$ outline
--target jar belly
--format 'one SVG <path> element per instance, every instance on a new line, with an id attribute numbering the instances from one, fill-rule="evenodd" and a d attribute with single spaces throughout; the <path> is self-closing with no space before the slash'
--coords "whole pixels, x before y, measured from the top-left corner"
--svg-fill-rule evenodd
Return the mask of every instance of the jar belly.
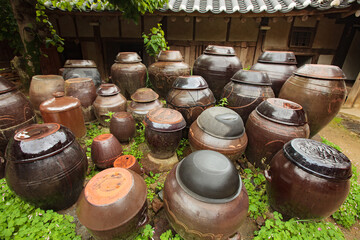
<path id="1" fill-rule="evenodd" d="M 163 159 L 172 157 L 174 155 L 177 148 L 180 142 L 182 135 L 182 131 L 168 132 L 160 132 L 147 128 L 145 130 L 145 138 L 151 151 L 151 153 L 150 153 L 153 157 Z"/>

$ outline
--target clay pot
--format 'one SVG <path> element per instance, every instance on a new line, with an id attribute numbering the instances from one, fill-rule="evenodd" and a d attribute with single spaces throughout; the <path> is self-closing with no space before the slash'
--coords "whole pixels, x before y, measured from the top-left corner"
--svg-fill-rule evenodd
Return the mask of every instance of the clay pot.
<path id="1" fill-rule="evenodd" d="M 137 173 L 138 174 L 142 174 L 142 171 L 140 166 L 135 157 L 131 155 L 124 155 L 119 157 L 114 161 L 113 166 L 116 167 L 125 168 L 133 171 Z"/>
<path id="2" fill-rule="evenodd" d="M 95 100 L 97 96 L 96 92 L 96 88 L 93 82 L 90 78 L 76 78 L 72 79 L 69 79 L 65 81 L 65 95 L 74 97 L 80 100 L 82 112 L 84 117 L 85 122 L 90 122 L 95 120 L 96 119 L 93 106 L 92 105 Z"/>
<path id="3" fill-rule="evenodd" d="M 161 51 L 158 57 L 158 61 L 149 66 L 148 69 L 149 79 L 155 90 L 161 97 L 165 98 L 170 90 L 173 83 L 178 76 L 183 76 L 190 75 L 191 67 L 183 61 L 183 58 L 180 51 L 172 50 L 168 50 L 166 51 Z"/>
<path id="4" fill-rule="evenodd" d="M 117 112 L 112 115 L 112 117 L 110 123 L 110 132 L 121 142 L 129 142 L 130 139 L 134 137 L 136 129 L 135 125 L 135 121 L 131 114 L 132 113 L 124 112 Z"/>
<path id="5" fill-rule="evenodd" d="M 239 175 L 233 164 L 222 154 L 212 151 L 205 151 L 194 152 L 185 158 L 171 170 L 166 179 L 164 187 L 164 206 L 167 217 L 174 230 L 184 239 L 227 239 L 236 233 L 247 215 L 249 203 L 248 200 L 248 195 Z"/>
<path id="6" fill-rule="evenodd" d="M 35 122 L 35 114 L 32 107 L 30 103 L 27 99 L 21 92 L 17 90 L 15 85 L 11 82 L 0 76 L 0 151 L 4 151 L 9 140 L 17 129 L 19 129 L 29 125 Z"/>
<path id="7" fill-rule="evenodd" d="M 115 84 L 119 87 L 126 98 L 130 98 L 131 95 L 139 88 L 145 87 L 146 83 L 145 84 L 146 78 L 146 66 L 140 62 L 142 61 L 139 55 L 135 52 L 119 52 L 116 58 L 115 62 L 111 67 L 111 78 L 114 84 Z"/>
<path id="8" fill-rule="evenodd" d="M 298 104 L 287 100 L 276 98 L 269 98 L 263 102 L 251 113 L 246 125 L 246 130 L 248 138 L 248 145 L 245 153 L 248 160 L 250 162 L 257 167 L 265 169 L 273 157 L 283 146 L 287 142 L 295 138 L 308 138 L 310 133 L 309 125 L 307 123 L 307 119 L 304 109 Z"/>
<path id="9" fill-rule="evenodd" d="M 175 110 L 167 108 L 159 108 L 149 112 L 146 116 L 144 121 L 145 125 L 145 138 L 151 152 L 150 155 L 156 158 L 163 159 L 169 158 L 173 156 L 180 142 L 182 135 L 182 129 L 186 126 L 186 122 L 181 113 Z"/>
<path id="10" fill-rule="evenodd" d="M 29 97 L 30 101 L 35 109 L 39 111 L 39 107 L 42 102 L 53 97 L 52 93 L 57 92 L 63 92 L 64 90 L 64 78 L 58 75 L 36 75 L 34 76 L 33 76 L 30 84 L 29 93 Z"/>
<path id="11" fill-rule="evenodd" d="M 6 179 L 7 183 L 12 190 L 25 201 L 43 209 L 48 209 L 59 210 L 68 208 L 75 203 L 82 190 L 88 165 L 86 154 L 69 129 L 56 123 L 46 123 L 44 124 L 34 124 L 19 130 L 9 142 L 6 152 Z"/>
<path id="12" fill-rule="evenodd" d="M 316 134 L 324 127 L 336 116 L 344 102 L 346 96 L 345 75 L 339 67 L 330 65 L 306 64 L 298 69 L 286 82 L 280 92 L 279 97 L 293 101 L 302 105 L 307 115 L 310 128 L 310 138 Z"/>
<path id="13" fill-rule="evenodd" d="M 251 112 L 263 101 L 269 98 L 275 97 L 273 90 L 271 88 L 271 82 L 268 77 L 266 73 L 257 71 L 247 70 L 240 70 L 232 77 L 230 82 L 224 87 L 221 99 L 222 98 L 227 98 L 228 102 L 227 107 L 233 110 L 238 113 L 244 122 L 246 122 Z"/>
<path id="14" fill-rule="evenodd" d="M 299 138 L 286 143 L 280 151 L 275 155 L 270 164 L 270 169 L 264 173 L 267 180 L 266 187 L 270 205 L 275 210 L 287 217 L 296 217 L 302 219 L 313 219 L 326 218 L 333 214 L 342 204 L 345 200 L 349 192 L 350 184 L 350 178 L 352 173 L 350 160 L 342 153 L 327 145 L 314 140 Z"/>
<path id="15" fill-rule="evenodd" d="M 248 141 L 243 122 L 240 116 L 233 110 L 223 107 L 213 107 L 207 109 L 201 113 L 195 122 L 191 126 L 189 132 L 189 141 L 192 151 L 203 150 L 212 150 L 223 154 L 235 162 L 244 152 L 247 145 Z"/>
<path id="16" fill-rule="evenodd" d="M 139 229 L 148 222 L 146 197 L 147 195 L 146 183 L 142 177 L 132 171 L 122 168 L 111 168 L 100 172 L 93 177 L 85 187 L 79 198 L 76 211 L 79 221 L 85 226 L 95 239 L 103 240 L 122 239 L 135 239 Z"/>
<path id="17" fill-rule="evenodd" d="M 100 74 L 97 68 L 96 63 L 92 60 L 66 60 L 65 64 L 64 65 L 63 76 L 65 80 L 75 78 L 91 78 L 94 83 L 94 84 L 97 88 L 101 83 L 101 79 Z"/>
<path id="18" fill-rule="evenodd" d="M 193 68 L 193 74 L 202 76 L 205 79 L 217 100 L 220 100 L 221 94 L 224 87 L 230 80 L 233 75 L 239 70 L 243 68 L 239 58 L 236 55 L 235 50 L 231 47 L 210 45 L 205 49 L 204 53 L 195 60 Z"/>
<path id="19" fill-rule="evenodd" d="M 94 108 L 96 117 L 101 124 L 108 127 L 110 126 L 110 122 L 109 122 L 104 121 L 110 117 L 107 116 L 108 112 L 119 112 L 126 111 L 126 106 L 127 102 L 125 97 L 124 96 L 120 94 L 120 90 L 116 85 L 112 84 L 102 84 L 97 90 L 98 97 L 97 95 L 97 97 L 93 103 Z"/>
<path id="20" fill-rule="evenodd" d="M 119 141 L 115 138 L 113 134 L 103 134 L 94 138 L 91 147 L 91 158 L 95 165 L 99 168 L 103 169 L 112 167 L 115 160 L 116 159 L 121 155 L 122 155 L 122 147 Z"/>
<path id="21" fill-rule="evenodd" d="M 149 88 L 141 88 L 136 90 L 134 94 L 130 95 L 132 100 L 128 107 L 128 111 L 132 114 L 136 122 L 143 122 L 144 119 L 148 112 L 154 109 L 161 108 L 163 107 L 163 103 L 158 100 L 159 96 L 159 95 Z"/>
<path id="22" fill-rule="evenodd" d="M 281 88 L 285 82 L 293 73 L 297 68 L 296 64 L 297 64 L 295 55 L 293 52 L 279 51 L 266 51 L 260 55 L 257 62 L 251 68 L 251 70 L 254 70 L 266 72 L 272 83 L 272 88 L 276 97 L 278 97 Z"/>

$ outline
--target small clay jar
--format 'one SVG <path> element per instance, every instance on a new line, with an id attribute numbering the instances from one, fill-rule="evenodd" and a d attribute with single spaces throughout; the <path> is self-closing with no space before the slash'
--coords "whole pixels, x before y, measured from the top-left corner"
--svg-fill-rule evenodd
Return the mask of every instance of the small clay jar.
<path id="1" fill-rule="evenodd" d="M 257 71 L 249 70 L 240 70 L 232 77 L 230 82 L 224 87 L 221 98 L 227 98 L 228 103 L 226 107 L 230 108 L 239 114 L 244 122 L 246 122 L 251 112 L 263 101 L 269 98 L 275 97 L 274 93 L 271 87 L 271 82 L 266 73 Z"/>
<path id="2" fill-rule="evenodd" d="M 270 169 L 264 172 L 267 180 L 266 187 L 270 205 L 275 210 L 281 213 L 286 217 L 291 217 L 303 219 L 319 219 L 326 218 L 333 214 L 343 203 L 347 197 L 350 187 L 350 180 L 352 173 L 351 162 L 344 154 L 333 148 L 325 144 L 309 139 L 300 138 L 292 140 L 284 145 L 282 149 L 274 157 L 270 163 Z"/>
<path id="3" fill-rule="evenodd" d="M 109 122 L 104 121 L 110 117 L 106 115 L 110 112 L 119 112 L 126 111 L 126 106 L 127 102 L 125 97 L 124 96 L 120 94 L 120 89 L 114 84 L 102 84 L 97 90 L 98 95 L 93 103 L 94 108 L 96 117 L 101 124 L 108 127 L 110 126 L 110 122 Z"/>
<path id="4" fill-rule="evenodd" d="M 287 142 L 295 138 L 308 138 L 310 133 L 309 125 L 307 123 L 307 118 L 304 109 L 297 103 L 282 99 L 276 98 L 269 98 L 263 102 L 251 113 L 246 125 L 246 130 L 249 142 L 245 153 L 247 160 L 257 167 L 265 169 L 273 157 L 283 146 Z"/>
<path id="5" fill-rule="evenodd" d="M 114 161 L 113 166 L 116 167 L 125 168 L 133 171 L 140 175 L 143 173 L 139 164 L 134 156 L 130 155 L 123 155 L 119 157 Z"/>
<path id="6" fill-rule="evenodd" d="M 63 76 L 65 80 L 75 78 L 89 78 L 93 81 L 95 86 L 98 87 L 101 83 L 101 77 L 96 65 L 96 63 L 92 60 L 66 60 L 65 64 L 64 65 Z"/>
<path id="7" fill-rule="evenodd" d="M 130 95 L 132 100 L 128 107 L 128 111 L 132 114 L 136 122 L 143 122 L 144 119 L 148 112 L 154 109 L 161 108 L 163 107 L 163 103 L 158 99 L 159 95 L 151 89 L 149 88 L 141 88 L 136 90 L 134 94 Z"/>
<path id="8" fill-rule="evenodd" d="M 112 115 L 112 117 L 110 123 L 110 133 L 111 133 L 121 142 L 129 142 L 131 138 L 133 138 L 136 130 L 135 121 L 130 112 L 117 112 Z"/>
<path id="9" fill-rule="evenodd" d="M 113 134 L 103 134 L 94 138 L 91 147 L 91 158 L 94 164 L 99 168 L 103 169 L 112 167 L 114 162 L 118 157 L 122 155 L 122 147 L 119 141 L 115 138 Z"/>

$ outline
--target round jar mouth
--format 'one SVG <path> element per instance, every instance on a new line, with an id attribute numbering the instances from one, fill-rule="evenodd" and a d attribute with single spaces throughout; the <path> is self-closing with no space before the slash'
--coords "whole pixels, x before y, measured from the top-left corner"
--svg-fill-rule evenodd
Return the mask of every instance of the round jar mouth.
<path id="1" fill-rule="evenodd" d="M 118 63 L 137 63 L 142 61 L 141 57 L 135 52 L 119 52 L 116 57 L 115 61 L 113 62 Z"/>
<path id="2" fill-rule="evenodd" d="M 112 96 L 116 95 L 120 93 L 120 89 L 114 84 L 107 83 L 105 84 L 101 84 L 97 90 L 96 93 L 101 96 Z"/>
<path id="3" fill-rule="evenodd" d="M 93 82 L 91 78 L 73 78 L 65 80 L 65 83 L 71 84 L 69 83 L 78 83 L 91 82 L 91 83 Z"/>
<path id="4" fill-rule="evenodd" d="M 264 72 L 253 70 L 239 70 L 239 71 L 235 73 L 233 77 L 230 79 L 234 82 L 237 82 L 252 85 L 266 86 L 270 86 L 273 84 L 272 83 L 268 76 L 266 72 Z"/>
<path id="5" fill-rule="evenodd" d="M 292 65 L 296 65 L 297 63 L 296 58 L 294 52 L 280 51 L 266 51 L 260 55 L 257 62 L 264 63 L 283 64 Z"/>
<path id="6" fill-rule="evenodd" d="M 167 50 L 165 51 L 161 51 L 158 56 L 158 61 L 169 62 L 182 62 L 183 60 L 182 54 L 177 50 Z"/>
<path id="7" fill-rule="evenodd" d="M 208 88 L 208 84 L 207 83 L 203 77 L 198 75 L 191 75 L 187 76 L 179 76 L 174 82 L 172 86 L 173 89 L 188 90 L 199 90 Z"/>

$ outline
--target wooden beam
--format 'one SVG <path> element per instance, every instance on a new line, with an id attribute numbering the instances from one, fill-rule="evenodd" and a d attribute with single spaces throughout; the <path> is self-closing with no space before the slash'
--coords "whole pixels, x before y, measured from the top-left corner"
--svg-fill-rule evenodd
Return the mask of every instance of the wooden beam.
<path id="1" fill-rule="evenodd" d="M 344 29 L 335 54 L 333 60 L 332 59 L 332 64 L 340 67 L 341 69 L 343 65 L 344 64 L 346 57 L 348 53 L 353 39 L 355 35 L 355 28 L 353 27 L 353 23 L 350 22 L 346 23 L 346 24 Z"/>
<path id="2" fill-rule="evenodd" d="M 354 84 L 353 85 L 343 106 L 343 108 L 352 108 L 355 101 L 359 96 L 360 98 L 360 71 L 359 73 Z"/>

